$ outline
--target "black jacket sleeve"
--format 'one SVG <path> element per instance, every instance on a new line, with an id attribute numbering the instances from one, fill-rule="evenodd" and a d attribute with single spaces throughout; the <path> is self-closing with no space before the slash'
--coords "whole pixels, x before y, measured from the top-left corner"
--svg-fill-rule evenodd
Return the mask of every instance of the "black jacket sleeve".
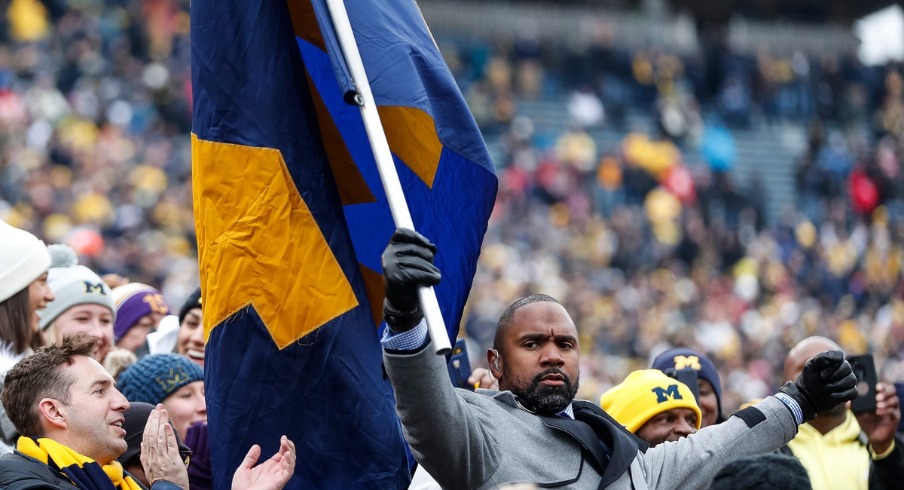
<path id="1" fill-rule="evenodd" d="M 904 481 L 904 438 L 898 433 L 895 437 L 895 447 L 888 456 L 880 460 L 873 460 L 871 466 L 869 486 L 870 490 L 892 490 L 901 488 L 901 482 Z"/>

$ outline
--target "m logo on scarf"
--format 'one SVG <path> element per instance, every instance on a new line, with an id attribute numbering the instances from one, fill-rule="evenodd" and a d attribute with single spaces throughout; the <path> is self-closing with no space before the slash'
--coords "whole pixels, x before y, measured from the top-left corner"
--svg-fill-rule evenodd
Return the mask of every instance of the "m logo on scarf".
<path id="1" fill-rule="evenodd" d="M 61 472 L 76 486 L 80 489 L 89 490 L 141 490 L 140 486 L 131 476 L 125 475 L 121 464 L 116 461 L 104 466 L 90 458 L 80 454 L 65 446 L 51 439 L 43 438 L 34 439 L 27 437 L 19 437 L 17 444 L 17 451 L 36 459 Z"/>

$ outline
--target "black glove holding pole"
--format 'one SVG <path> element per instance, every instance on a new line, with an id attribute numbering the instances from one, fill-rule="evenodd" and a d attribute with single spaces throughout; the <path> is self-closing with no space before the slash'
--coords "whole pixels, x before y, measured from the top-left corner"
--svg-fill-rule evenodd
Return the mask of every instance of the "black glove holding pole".
<path id="1" fill-rule="evenodd" d="M 439 283 L 441 276 L 439 269 L 433 264 L 436 246 L 423 236 L 415 231 L 400 227 L 395 232 L 382 255 L 382 260 L 385 296 L 383 307 L 383 318 L 394 332 L 402 332 L 413 329 L 423 318 L 418 292 L 420 287 L 434 286 Z"/>
<path id="2" fill-rule="evenodd" d="M 803 412 L 804 421 L 812 420 L 819 413 L 825 412 L 844 402 L 852 400 L 857 396 L 856 388 L 857 380 L 849 363 L 844 358 L 843 352 L 836 350 L 819 353 L 807 361 L 801 373 L 795 381 L 789 381 L 779 390 L 793 398 L 800 406 Z"/>

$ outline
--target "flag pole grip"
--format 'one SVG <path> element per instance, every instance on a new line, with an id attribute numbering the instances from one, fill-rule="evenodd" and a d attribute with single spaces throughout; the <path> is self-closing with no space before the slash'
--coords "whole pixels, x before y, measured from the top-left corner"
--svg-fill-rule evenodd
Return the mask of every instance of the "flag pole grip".
<path id="1" fill-rule="evenodd" d="M 374 156 L 395 225 L 400 228 L 415 229 L 380 118 L 343 0 L 327 0 L 327 4 L 335 31 L 346 63 L 358 94 L 357 98 L 363 121 Z M 451 351 L 451 346 L 436 295 L 433 287 L 423 287 L 418 290 L 422 308 L 436 355 L 445 355 Z"/>

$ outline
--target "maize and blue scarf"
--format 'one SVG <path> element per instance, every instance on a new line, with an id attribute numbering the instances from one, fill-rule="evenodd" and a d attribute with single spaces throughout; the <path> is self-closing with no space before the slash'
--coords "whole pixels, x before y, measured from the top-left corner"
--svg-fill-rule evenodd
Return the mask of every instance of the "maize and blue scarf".
<path id="1" fill-rule="evenodd" d="M 91 458 L 84 456 L 57 442 L 46 438 L 33 439 L 28 437 L 19 437 L 16 449 L 21 453 L 36 459 L 52 467 L 59 469 L 78 489 L 91 490 L 141 490 L 141 486 L 130 476 L 125 474 L 120 463 L 115 461 L 107 465 L 102 466 Z"/>

